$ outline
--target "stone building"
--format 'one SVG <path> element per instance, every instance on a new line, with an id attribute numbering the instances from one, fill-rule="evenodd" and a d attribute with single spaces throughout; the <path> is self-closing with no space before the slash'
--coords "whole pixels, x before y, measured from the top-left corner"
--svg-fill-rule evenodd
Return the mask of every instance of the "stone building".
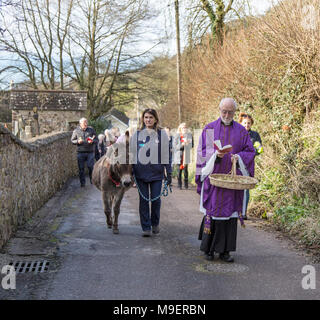
<path id="1" fill-rule="evenodd" d="M 10 90 L 10 108 L 12 111 L 12 129 L 13 133 L 21 138 L 29 138 L 36 135 L 49 133 L 52 132 L 69 131 L 73 129 L 81 117 L 84 117 L 87 107 L 87 91 L 56 90 L 15 90 Z M 27 129 L 33 131 L 28 133 L 26 129 Z M 28 137 L 22 135 L 26 133 Z"/>

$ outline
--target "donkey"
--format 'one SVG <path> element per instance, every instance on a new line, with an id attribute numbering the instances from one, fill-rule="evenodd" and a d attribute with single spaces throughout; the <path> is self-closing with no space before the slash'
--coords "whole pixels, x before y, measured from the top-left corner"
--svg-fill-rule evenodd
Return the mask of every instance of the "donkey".
<path id="1" fill-rule="evenodd" d="M 100 158 L 98 162 L 95 163 L 92 175 L 92 182 L 102 193 L 102 197 L 104 208 L 104 212 L 106 216 L 106 221 L 108 228 L 112 228 L 114 234 L 119 234 L 118 223 L 118 217 L 120 213 L 120 206 L 124 193 L 133 185 L 132 166 L 129 162 L 129 133 L 126 131 L 124 143 L 115 143 L 108 148 L 107 154 Z M 112 208 L 114 214 L 112 218 Z"/>

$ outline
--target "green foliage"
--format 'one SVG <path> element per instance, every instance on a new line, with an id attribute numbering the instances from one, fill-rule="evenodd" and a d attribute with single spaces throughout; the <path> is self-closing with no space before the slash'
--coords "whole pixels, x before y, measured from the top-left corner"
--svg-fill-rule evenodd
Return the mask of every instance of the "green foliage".
<path id="1" fill-rule="evenodd" d="M 308 197 L 300 198 L 294 196 L 291 200 L 292 204 L 279 208 L 275 210 L 275 214 L 272 218 L 273 223 L 275 223 L 280 229 L 284 230 L 291 235 L 297 237 L 300 242 L 308 246 L 320 246 L 320 223 L 319 208 L 318 204 L 311 201 Z"/>
<path id="2" fill-rule="evenodd" d="M 251 195 L 252 193 L 252 198 L 256 201 L 260 201 L 264 202 L 267 208 L 272 208 L 282 196 L 284 189 L 284 184 L 285 180 L 279 168 L 270 168 L 268 171 L 264 172 L 263 176 L 260 177 L 260 181 L 256 188 L 252 190 Z"/>
<path id="3" fill-rule="evenodd" d="M 189 184 L 194 185 L 195 183 L 195 170 L 190 170 L 189 168 L 188 177 Z"/>
<path id="4" fill-rule="evenodd" d="M 88 125 L 93 127 L 94 128 L 97 135 L 102 134 L 104 134 L 105 129 L 107 129 L 111 128 L 111 123 L 110 121 L 103 118 L 97 118 L 99 119 L 92 120 L 92 119 L 88 121 Z"/>
<path id="5" fill-rule="evenodd" d="M 279 222 L 284 225 L 288 224 L 291 225 L 301 218 L 306 216 L 307 212 L 305 208 L 297 204 L 298 205 L 291 205 L 277 209 L 273 218 L 277 220 Z"/>
<path id="6" fill-rule="evenodd" d="M 178 178 L 178 165 L 173 165 L 172 170 L 172 177 L 174 178 Z"/>

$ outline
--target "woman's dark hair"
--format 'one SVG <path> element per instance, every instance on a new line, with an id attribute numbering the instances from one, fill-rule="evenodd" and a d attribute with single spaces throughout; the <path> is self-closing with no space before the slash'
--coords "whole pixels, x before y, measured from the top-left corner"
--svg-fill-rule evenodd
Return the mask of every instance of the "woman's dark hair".
<path id="1" fill-rule="evenodd" d="M 241 112 L 239 116 L 239 123 L 240 123 L 242 122 L 244 118 L 249 118 L 251 121 L 251 125 L 253 125 L 254 121 L 251 115 L 250 115 L 246 113 Z"/>
<path id="2" fill-rule="evenodd" d="M 155 109 L 147 108 L 149 109 L 145 109 L 142 114 L 141 119 L 141 123 L 140 130 L 144 129 L 145 128 L 144 119 L 145 114 L 148 113 L 152 115 L 153 115 L 156 120 L 154 127 L 155 131 L 156 130 L 160 129 L 159 122 L 159 117 Z"/>

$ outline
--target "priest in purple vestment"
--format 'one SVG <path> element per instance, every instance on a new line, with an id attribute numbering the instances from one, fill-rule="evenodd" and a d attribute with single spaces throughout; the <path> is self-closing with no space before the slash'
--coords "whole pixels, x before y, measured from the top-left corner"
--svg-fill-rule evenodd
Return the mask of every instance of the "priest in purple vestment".
<path id="1" fill-rule="evenodd" d="M 255 151 L 248 133 L 242 125 L 233 120 L 234 115 L 237 108 L 236 102 L 231 98 L 225 98 L 221 100 L 219 107 L 220 116 L 217 120 L 206 125 L 200 137 L 197 153 L 196 175 L 197 191 L 200 195 L 200 210 L 204 215 L 199 234 L 199 240 L 201 240 L 200 250 L 204 251 L 208 260 L 213 260 L 214 256 L 214 252 L 219 253 L 219 258 L 224 261 L 229 262 L 233 262 L 234 258 L 230 255 L 230 251 L 236 251 L 237 225 L 237 219 L 240 218 L 240 222 L 243 223 L 241 215 L 244 202 L 244 190 L 234 190 L 217 187 L 210 185 L 209 174 L 214 173 L 221 173 L 228 174 L 231 170 L 233 156 L 237 162 L 237 174 L 254 177 L 254 163 Z M 232 145 L 232 151 L 225 153 L 221 152 L 214 145 L 218 139 L 221 143 L 221 147 Z"/>

